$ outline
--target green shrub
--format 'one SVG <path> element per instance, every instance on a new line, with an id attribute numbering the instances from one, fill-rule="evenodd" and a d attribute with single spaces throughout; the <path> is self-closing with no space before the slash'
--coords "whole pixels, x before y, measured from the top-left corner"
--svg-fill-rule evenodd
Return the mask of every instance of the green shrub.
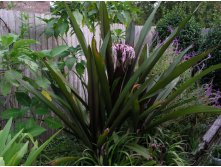
<path id="1" fill-rule="evenodd" d="M 187 16 L 187 15 L 184 10 L 180 7 L 176 6 L 171 10 L 166 13 L 158 22 L 156 26 L 156 30 L 159 34 L 159 40 L 162 41 L 171 34 L 171 30 L 175 29 L 177 27 L 181 20 L 185 19 Z M 197 22 L 196 21 L 194 17 L 193 16 L 185 26 L 184 29 L 182 29 L 177 37 L 179 41 L 180 47 L 179 45 L 179 49 L 183 49 L 187 47 L 192 44 L 196 45 L 195 46 L 194 49 L 197 49 L 198 42 L 201 32 L 201 25 Z"/>
<path id="2" fill-rule="evenodd" d="M 33 136 L 27 133 L 23 133 L 23 129 L 14 135 L 12 135 L 11 131 L 10 131 L 12 123 L 12 119 L 10 119 L 2 130 L 0 130 L 0 166 L 8 166 L 27 165 L 27 166 L 34 165 L 36 160 L 39 155 L 48 144 L 58 133 L 58 132 L 50 138 L 44 143 L 40 146 L 38 146 L 38 141 L 34 141 Z"/>
<path id="3" fill-rule="evenodd" d="M 206 50 L 206 49 L 214 47 L 218 45 L 221 45 L 221 27 L 210 28 L 212 29 L 208 30 L 208 33 L 203 36 L 202 35 L 201 44 L 199 50 L 202 51 Z M 221 90 L 221 81 L 220 74 L 221 70 L 217 70 L 209 74 L 202 79 L 202 84 L 207 83 L 209 83 L 212 79 L 213 81 L 213 85 L 214 89 L 219 90 L 217 89 Z M 205 68 L 207 68 L 213 65 L 217 64 L 221 62 L 221 51 L 220 47 L 211 52 L 211 58 L 205 61 Z"/>

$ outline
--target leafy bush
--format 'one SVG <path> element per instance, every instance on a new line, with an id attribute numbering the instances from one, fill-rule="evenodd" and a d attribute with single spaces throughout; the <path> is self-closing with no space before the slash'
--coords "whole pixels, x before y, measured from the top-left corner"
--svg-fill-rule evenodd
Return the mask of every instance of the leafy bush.
<path id="1" fill-rule="evenodd" d="M 156 30 L 159 34 L 159 40 L 163 41 L 166 38 L 171 34 L 171 30 L 172 31 L 177 27 L 181 20 L 188 16 L 187 15 L 183 9 L 182 7 L 176 6 L 172 9 L 173 10 L 168 11 L 158 22 L 156 26 Z M 179 42 L 180 46 L 179 45 L 179 50 L 182 49 L 182 50 L 189 46 L 189 45 L 194 44 L 194 50 L 197 51 L 198 45 L 198 41 L 200 37 L 201 33 L 201 25 L 196 21 L 194 17 L 192 17 L 182 30 L 180 32 L 177 38 Z"/>
<path id="2" fill-rule="evenodd" d="M 40 146 L 38 146 L 38 141 L 34 141 L 33 137 L 29 134 L 27 133 L 23 133 L 22 130 L 17 133 L 13 136 L 10 132 L 12 121 L 12 119 L 10 119 L 5 126 L 0 132 L 0 165 L 3 166 L 8 166 L 27 165 L 29 166 L 34 164 L 36 160 L 36 159 L 42 151 L 48 144 L 58 133 L 57 133 L 50 138 L 44 143 Z M 31 141 L 32 145 L 29 144 Z"/>
<path id="3" fill-rule="evenodd" d="M 203 37 L 202 35 L 201 44 L 199 50 L 202 51 L 206 50 L 207 48 L 211 48 L 221 44 L 221 27 L 216 27 L 208 30 L 208 34 L 207 32 Z M 214 89 L 219 90 L 221 90 L 221 88 L 220 69 L 209 74 L 202 79 L 202 84 L 206 83 L 210 83 L 212 79 L 213 81 L 213 83 Z M 216 48 L 212 53 L 211 51 L 211 58 L 205 61 L 205 68 L 207 68 L 213 65 L 217 64 L 221 62 L 221 50 L 220 48 Z"/>
<path id="4" fill-rule="evenodd" d="M 23 77 L 21 72 L 24 68 L 28 69 L 35 80 L 35 83 L 42 91 L 44 94 L 44 89 L 48 89 L 50 82 L 47 78 L 43 77 L 36 72 L 40 70 L 39 62 L 34 55 L 34 51 L 31 50 L 29 46 L 38 42 L 31 39 L 20 39 L 19 36 L 13 34 L 9 34 L 0 37 L 0 46 L 1 50 L 0 55 L 1 59 L 0 68 L 2 69 L 0 85 L 0 92 L 4 97 L 8 96 L 13 97 L 18 102 L 19 106 L 18 108 L 9 108 L 0 113 L 2 119 L 7 120 L 12 117 L 15 121 L 15 131 L 19 132 L 22 128 L 24 133 L 30 133 L 34 137 L 41 135 L 41 134 L 47 130 L 42 126 L 46 126 L 50 128 L 57 129 L 63 127 L 59 120 L 56 119 L 56 117 L 52 118 L 50 114 L 49 108 L 35 97 L 31 97 L 28 93 L 24 88 L 20 87 L 18 82 L 16 81 L 15 77 Z M 24 119 L 20 120 L 20 118 L 24 118 L 28 114 L 33 116 L 25 120 Z M 55 55 L 56 48 L 51 52 Z M 38 125 L 40 121 L 41 126 Z"/>

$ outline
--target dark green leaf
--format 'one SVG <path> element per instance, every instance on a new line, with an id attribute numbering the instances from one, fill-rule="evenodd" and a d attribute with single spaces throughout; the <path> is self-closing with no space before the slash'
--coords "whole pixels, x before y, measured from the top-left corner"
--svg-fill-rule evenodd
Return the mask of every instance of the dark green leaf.
<path id="1" fill-rule="evenodd" d="M 99 10 L 100 24 L 101 36 L 103 40 L 104 40 L 108 33 L 111 32 L 110 28 L 110 24 L 109 20 L 108 13 L 106 5 L 104 1 L 101 1 L 100 4 Z M 112 83 L 113 81 L 114 64 L 112 54 L 112 41 L 111 36 L 110 36 L 106 51 L 105 56 L 105 60 L 109 82 Z"/>
<path id="2" fill-rule="evenodd" d="M 6 96 L 10 93 L 12 86 L 13 85 L 5 80 L 1 80 L 0 83 L 0 91 L 3 96 Z"/>
<path id="3" fill-rule="evenodd" d="M 61 35 L 62 37 L 67 30 L 68 28 L 68 23 L 63 21 L 62 23 L 58 25 L 58 30 Z"/>
<path id="4" fill-rule="evenodd" d="M 49 117 L 44 119 L 44 123 L 46 123 L 48 127 L 54 129 L 58 129 L 62 127 L 63 127 L 61 122 L 57 119 L 55 118 Z"/>
<path id="5" fill-rule="evenodd" d="M 13 37 L 9 36 L 2 36 L 1 38 L 1 42 L 4 47 L 7 47 L 13 43 L 14 39 Z"/>
<path id="6" fill-rule="evenodd" d="M 6 80 L 10 83 L 15 86 L 19 86 L 16 80 L 16 78 L 20 78 L 21 79 L 22 78 L 22 74 L 16 71 L 13 70 L 9 70 L 5 72 L 5 76 L 4 74 Z"/>
<path id="7" fill-rule="evenodd" d="M 45 108 L 37 108 L 35 111 L 36 114 L 40 115 L 44 115 L 48 113 L 48 110 Z"/>
<path id="8" fill-rule="evenodd" d="M 39 43 L 35 40 L 31 39 L 22 39 L 20 40 L 15 42 L 13 48 L 16 49 L 28 46 L 32 44 L 34 44 Z"/>
<path id="9" fill-rule="evenodd" d="M 24 106 L 30 106 L 31 102 L 31 100 L 29 96 L 28 97 L 27 93 L 21 92 L 16 92 L 15 96 L 16 94 L 16 98 L 19 103 L 20 104 Z"/>
<path id="10" fill-rule="evenodd" d="M 12 109 L 8 109 L 2 112 L 1 115 L 3 119 L 10 119 L 11 117 L 14 118 L 22 117 L 27 111 L 27 109 L 18 109 L 14 108 Z"/>
<path id="11" fill-rule="evenodd" d="M 65 51 L 66 51 L 70 48 L 66 45 L 62 45 L 57 47 L 52 49 L 50 55 L 52 57 L 53 57 L 57 56 Z"/>
<path id="12" fill-rule="evenodd" d="M 66 67 L 67 66 L 70 71 L 76 62 L 78 60 L 74 57 L 70 57 L 72 58 L 68 58 L 65 62 Z"/>
<path id="13" fill-rule="evenodd" d="M 85 68 L 85 67 L 83 63 L 77 63 L 75 67 L 78 74 L 81 76 L 84 74 Z"/>
<path id="14" fill-rule="evenodd" d="M 37 125 L 33 126 L 32 128 L 28 129 L 27 128 L 27 133 L 29 133 L 34 137 L 38 136 L 44 132 L 46 131 L 46 129 Z"/>
<path id="15" fill-rule="evenodd" d="M 35 79 L 37 85 L 42 88 L 44 89 L 48 89 L 48 88 L 50 85 L 51 84 L 49 80 L 45 78 L 41 77 Z"/>
<path id="16" fill-rule="evenodd" d="M 125 42 L 126 44 L 131 46 L 134 47 L 135 32 L 135 25 L 133 21 L 131 21 L 126 31 L 126 38 Z"/>
<path id="17" fill-rule="evenodd" d="M 212 113 L 216 114 L 220 114 L 221 113 L 221 109 L 220 108 L 210 107 L 212 106 L 200 105 L 195 105 L 197 106 L 193 106 L 185 108 L 184 108 L 171 112 L 167 114 L 163 114 L 162 116 L 156 118 L 155 122 L 154 120 L 153 122 L 150 126 L 150 127 L 155 126 L 167 121 L 190 114 L 197 113 L 208 113 L 212 114 Z"/>

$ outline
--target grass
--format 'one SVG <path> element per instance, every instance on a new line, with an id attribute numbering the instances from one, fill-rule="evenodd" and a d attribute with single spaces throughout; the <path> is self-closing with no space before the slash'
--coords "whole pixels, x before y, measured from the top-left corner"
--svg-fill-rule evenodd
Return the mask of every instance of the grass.
<path id="1" fill-rule="evenodd" d="M 77 139 L 73 137 L 73 135 L 71 136 L 67 134 L 63 134 L 53 139 L 50 143 L 38 158 L 38 165 L 40 166 L 49 165 L 49 162 L 57 158 L 68 156 L 79 155 L 83 152 L 84 148 L 77 140 Z"/>

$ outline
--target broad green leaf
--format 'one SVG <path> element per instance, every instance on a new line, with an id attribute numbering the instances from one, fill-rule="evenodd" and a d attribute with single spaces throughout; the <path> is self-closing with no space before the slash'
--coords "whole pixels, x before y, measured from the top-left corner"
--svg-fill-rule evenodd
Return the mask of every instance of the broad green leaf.
<path id="1" fill-rule="evenodd" d="M 1 39 L 1 45 L 2 43 L 3 47 L 7 48 L 8 47 L 14 42 L 14 37 L 13 36 L 5 35 L 6 36 L 1 36 L 0 41 Z"/>
<path id="2" fill-rule="evenodd" d="M 37 125 L 34 119 L 35 118 L 30 118 L 26 121 L 25 126 L 26 131 L 28 129 L 29 129 L 33 128 L 36 124 Z"/>
<path id="3" fill-rule="evenodd" d="M 3 59 L 1 58 L 5 56 L 5 53 L 8 53 L 8 49 L 3 50 L 2 48 L 0 51 L 0 58 Z M 0 65 L 0 68 L 2 68 L 2 65 Z"/>
<path id="4" fill-rule="evenodd" d="M 8 82 L 7 81 L 2 79 L 0 82 L 0 91 L 3 96 L 7 96 L 10 92 L 12 87 L 12 84 Z"/>
<path id="5" fill-rule="evenodd" d="M 67 30 L 68 28 L 68 23 L 63 21 L 61 25 L 60 23 L 58 26 L 58 30 L 61 35 L 62 37 Z"/>
<path id="6" fill-rule="evenodd" d="M 45 35 L 49 37 L 53 36 L 54 35 L 54 31 L 53 27 L 47 26 L 44 31 Z"/>
<path id="7" fill-rule="evenodd" d="M 69 59 L 65 60 L 65 64 L 68 68 L 69 70 L 73 70 L 72 69 L 74 65 L 77 61 L 78 60 L 74 57 L 70 57 L 72 58 L 67 58 Z"/>
<path id="8" fill-rule="evenodd" d="M 16 71 L 12 70 L 7 70 L 9 71 L 6 71 L 4 75 L 6 80 L 7 81 L 13 85 L 15 86 L 19 86 L 18 81 L 17 83 L 16 78 L 20 78 L 21 79 L 22 78 L 22 74 Z"/>
<path id="9" fill-rule="evenodd" d="M 75 67 L 78 74 L 81 76 L 84 74 L 85 68 L 84 64 L 80 62 L 81 63 L 77 63 Z"/>
<path id="10" fill-rule="evenodd" d="M 37 108 L 35 111 L 35 113 L 39 115 L 43 115 L 48 114 L 48 110 L 45 108 Z"/>
<path id="11" fill-rule="evenodd" d="M 42 58 L 46 57 L 50 57 L 51 50 L 42 50 L 38 52 L 36 52 L 36 53 L 38 57 Z"/>
<path id="12" fill-rule="evenodd" d="M 33 127 L 26 130 L 26 132 L 31 134 L 33 137 L 38 136 L 44 132 L 46 131 L 46 129 L 37 125 L 34 125 Z"/>
<path id="13" fill-rule="evenodd" d="M 16 92 L 15 94 L 16 98 L 19 103 L 20 104 L 24 106 L 30 106 L 31 102 L 31 98 L 26 94 L 28 93 L 20 92 Z"/>
<path id="14" fill-rule="evenodd" d="M 39 43 L 35 40 L 31 39 L 22 39 L 17 41 L 16 41 L 13 46 L 14 49 L 16 49 L 28 46 L 32 44 L 34 44 Z"/>
<path id="15" fill-rule="evenodd" d="M 42 88 L 44 89 L 48 89 L 48 87 L 49 87 L 51 83 L 50 82 L 47 78 L 39 77 L 35 79 L 37 85 Z"/>
<path id="16" fill-rule="evenodd" d="M 13 43 L 13 37 L 9 37 L 3 36 L 1 38 L 1 44 L 5 47 L 7 47 Z"/>
<path id="17" fill-rule="evenodd" d="M 18 109 L 14 108 L 12 109 L 8 109 L 4 111 L 1 113 L 1 117 L 4 119 L 10 119 L 11 117 L 14 118 L 22 117 L 27 111 L 27 109 Z"/>
<path id="18" fill-rule="evenodd" d="M 20 59 L 21 63 L 24 63 L 26 65 L 32 70 L 36 72 L 38 71 L 39 67 L 40 66 L 29 57 L 25 55 L 21 55 L 23 56 L 19 56 L 18 59 L 19 61 Z"/>
<path id="19" fill-rule="evenodd" d="M 69 48 L 69 46 L 65 45 L 60 45 L 60 46 L 53 48 L 50 53 L 50 56 L 53 57 L 57 56 L 65 51 L 67 51 Z"/>
<path id="20" fill-rule="evenodd" d="M 44 31 L 45 34 L 49 37 L 55 35 L 54 25 L 57 21 L 57 19 L 52 19 L 49 21 L 47 21 L 47 25 Z"/>
<path id="21" fill-rule="evenodd" d="M 54 129 L 58 129 L 62 127 L 63 127 L 61 122 L 57 119 L 55 118 L 49 117 L 44 119 L 44 123 L 47 124 L 48 127 Z"/>

